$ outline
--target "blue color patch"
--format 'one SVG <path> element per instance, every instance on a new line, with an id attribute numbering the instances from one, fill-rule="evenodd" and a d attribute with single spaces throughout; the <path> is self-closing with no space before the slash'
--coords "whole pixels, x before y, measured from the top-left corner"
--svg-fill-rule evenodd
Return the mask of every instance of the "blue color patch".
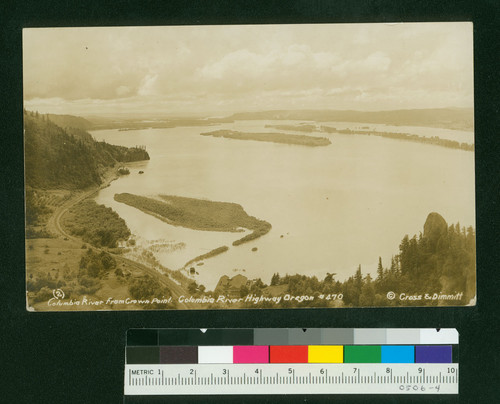
<path id="1" fill-rule="evenodd" d="M 429 346 L 416 346 L 416 363 L 452 363 L 452 346 L 446 346 L 433 345 Z"/>
<path id="2" fill-rule="evenodd" d="M 415 346 L 382 346 L 382 352 L 381 350 L 382 358 L 382 363 L 415 363 Z"/>

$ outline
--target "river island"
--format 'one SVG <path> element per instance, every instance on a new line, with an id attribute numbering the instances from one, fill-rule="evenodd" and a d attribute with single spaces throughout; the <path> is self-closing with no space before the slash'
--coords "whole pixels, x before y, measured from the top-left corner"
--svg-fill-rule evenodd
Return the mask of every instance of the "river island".
<path id="1" fill-rule="evenodd" d="M 245 228 L 253 232 L 231 243 L 236 246 L 255 239 L 269 232 L 272 226 L 267 222 L 248 215 L 240 204 L 214 201 L 170 195 L 158 195 L 158 199 L 127 193 L 115 194 L 114 199 L 118 202 L 124 203 L 156 217 L 172 225 L 189 228 L 194 230 L 236 232 L 243 232 Z"/>
<path id="2" fill-rule="evenodd" d="M 331 142 L 328 138 L 324 137 L 311 136 L 280 133 L 251 133 L 228 130 L 216 130 L 216 131 L 201 133 L 202 136 L 207 136 L 220 137 L 241 140 L 248 140 L 277 143 L 293 145 L 308 146 L 312 147 L 319 146 L 327 146 L 331 144 Z"/>

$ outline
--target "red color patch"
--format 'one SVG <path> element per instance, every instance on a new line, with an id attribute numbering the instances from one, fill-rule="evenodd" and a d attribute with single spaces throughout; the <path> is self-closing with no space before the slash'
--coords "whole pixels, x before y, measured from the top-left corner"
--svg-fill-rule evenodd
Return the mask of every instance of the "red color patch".
<path id="1" fill-rule="evenodd" d="M 308 363 L 308 346 L 270 346 L 270 363 Z"/>

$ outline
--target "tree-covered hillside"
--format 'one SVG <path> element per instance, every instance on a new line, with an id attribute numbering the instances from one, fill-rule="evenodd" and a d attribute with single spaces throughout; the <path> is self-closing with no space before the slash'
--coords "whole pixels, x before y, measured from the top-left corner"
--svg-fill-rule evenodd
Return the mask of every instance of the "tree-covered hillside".
<path id="1" fill-rule="evenodd" d="M 64 129 L 52 122 L 49 116 L 31 112 L 24 111 L 25 168 L 26 187 L 48 189 L 54 188 L 65 189 L 80 189 L 101 183 L 100 174 L 103 168 L 112 166 L 117 162 L 126 162 L 144 160 L 149 160 L 149 155 L 145 150 L 138 148 L 128 148 L 95 141 L 89 133 L 77 128 L 70 128 Z"/>
<path id="2" fill-rule="evenodd" d="M 220 278 L 227 284 L 225 289 L 236 286 L 235 294 L 242 297 L 250 293 L 257 297 L 261 296 L 268 297 L 283 295 L 287 293 L 293 296 L 311 296 L 299 302 L 283 299 L 277 304 L 262 299 L 258 303 L 251 301 L 243 303 L 245 308 L 332 307 L 420 306 L 454 305 L 460 306 L 469 304 L 476 297 L 475 232 L 472 227 L 464 228 L 457 224 L 448 225 L 442 216 L 435 212 L 428 214 L 423 233 L 412 237 L 404 236 L 399 247 L 399 253 L 392 258 L 389 266 L 384 266 L 380 257 L 376 276 L 363 275 L 360 265 L 354 275 L 342 282 L 334 279 L 336 274 L 330 272 L 322 281 L 316 277 L 297 274 L 280 276 L 279 272 L 273 275 L 269 286 L 263 284 L 261 280 L 245 281 L 243 285 L 231 283 L 226 279 Z"/>

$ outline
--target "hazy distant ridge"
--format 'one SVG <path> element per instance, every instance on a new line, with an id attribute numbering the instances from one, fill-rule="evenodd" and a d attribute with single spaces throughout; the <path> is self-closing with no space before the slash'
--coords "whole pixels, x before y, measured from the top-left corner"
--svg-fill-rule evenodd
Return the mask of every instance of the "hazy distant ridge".
<path id="1" fill-rule="evenodd" d="M 275 110 L 256 112 L 246 112 L 234 114 L 227 118 L 238 120 L 299 120 L 325 122 L 329 121 L 348 122 L 356 122 L 395 125 L 439 127 L 451 129 L 473 130 L 474 120 L 473 108 L 443 108 L 441 109 L 422 109 L 400 110 L 381 111 L 327 110 Z"/>
<path id="2" fill-rule="evenodd" d="M 294 120 L 324 122 L 352 122 L 382 124 L 401 126 L 414 126 L 433 127 L 462 130 L 474 130 L 474 113 L 473 108 L 442 108 L 440 109 L 410 109 L 379 111 L 331 110 L 273 110 L 254 112 L 240 112 L 224 118 L 158 118 L 151 120 L 144 120 L 147 116 L 135 119 L 129 118 L 113 118 L 93 117 L 85 118 L 77 116 L 49 114 L 49 119 L 62 128 L 73 128 L 86 131 L 91 130 L 124 128 L 133 130 L 149 128 L 173 128 L 181 126 L 210 126 L 222 123 L 228 123 L 238 120 Z"/>
<path id="3" fill-rule="evenodd" d="M 48 118 L 54 123 L 62 128 L 73 128 L 80 129 L 86 131 L 91 129 L 95 125 L 87 119 L 78 116 L 70 115 L 64 115 L 48 114 Z"/>

